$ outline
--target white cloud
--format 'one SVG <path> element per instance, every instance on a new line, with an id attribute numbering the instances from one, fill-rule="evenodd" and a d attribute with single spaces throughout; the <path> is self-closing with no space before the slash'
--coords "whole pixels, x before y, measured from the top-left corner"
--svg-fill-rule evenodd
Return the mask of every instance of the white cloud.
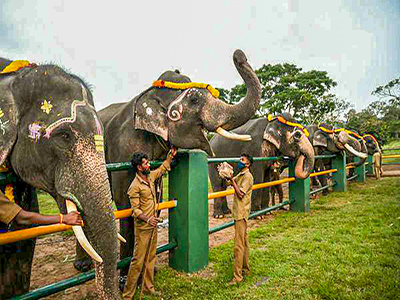
<path id="1" fill-rule="evenodd" d="M 379 10 L 370 9 L 380 5 L 380 1 L 374 0 L 350 7 L 346 1 L 204 1 L 200 2 L 166 1 L 137 2 L 129 1 L 23 1 L 13 0 L 3 4 L 0 30 L 7 38 L 0 41 L 0 51 L 2 55 L 12 59 L 22 58 L 40 62 L 53 62 L 65 67 L 94 85 L 94 94 L 97 108 L 102 108 L 114 102 L 127 101 L 145 89 L 165 70 L 178 68 L 194 81 L 207 82 L 213 85 L 228 88 L 242 82 L 232 63 L 232 53 L 237 48 L 243 49 L 253 67 L 258 68 L 265 63 L 292 62 L 306 70 L 310 69 L 325 70 L 339 84 L 335 91 L 341 97 L 355 103 L 357 110 L 374 100 L 370 93 L 377 83 L 383 84 L 400 73 L 399 58 L 393 56 L 394 51 L 387 48 L 397 41 L 388 42 L 393 34 L 399 37 L 399 13 L 389 13 L 393 6 L 386 6 Z M 398 62 L 388 67 L 388 56 L 394 57 L 391 62 Z M 367 17 L 374 11 L 373 19 Z"/>

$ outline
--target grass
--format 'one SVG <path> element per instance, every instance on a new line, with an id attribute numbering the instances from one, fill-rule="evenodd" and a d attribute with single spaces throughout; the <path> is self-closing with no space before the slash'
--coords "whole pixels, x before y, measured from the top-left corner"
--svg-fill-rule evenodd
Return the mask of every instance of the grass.
<path id="1" fill-rule="evenodd" d="M 165 265 L 157 275 L 155 285 L 163 294 L 163 299 L 400 299 L 400 178 L 385 178 L 379 181 L 368 179 L 366 184 L 351 184 L 347 193 L 333 193 L 311 204 L 311 212 L 306 214 L 281 212 L 277 213 L 274 220 L 257 229 L 250 231 L 250 257 L 252 274 L 244 283 L 237 287 L 227 287 L 226 283 L 232 279 L 233 249 L 233 240 L 227 243 L 211 250 L 209 255 L 210 265 L 204 271 L 189 275 L 178 273 Z"/>

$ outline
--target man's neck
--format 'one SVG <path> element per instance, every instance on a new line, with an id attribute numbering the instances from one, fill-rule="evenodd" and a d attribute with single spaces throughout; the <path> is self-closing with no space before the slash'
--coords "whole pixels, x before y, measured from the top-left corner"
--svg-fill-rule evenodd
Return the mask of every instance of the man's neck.
<path id="1" fill-rule="evenodd" d="M 148 176 L 140 172 L 138 172 L 138 176 L 143 180 L 148 182 Z"/>

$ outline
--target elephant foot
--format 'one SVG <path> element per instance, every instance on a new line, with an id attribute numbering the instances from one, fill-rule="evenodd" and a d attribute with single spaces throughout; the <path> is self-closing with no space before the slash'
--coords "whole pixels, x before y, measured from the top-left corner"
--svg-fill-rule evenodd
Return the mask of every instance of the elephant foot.
<path id="1" fill-rule="evenodd" d="M 82 259 L 75 259 L 74 265 L 75 269 L 81 272 L 86 272 L 93 268 L 93 264 L 91 260 L 92 259 L 86 258 Z"/>

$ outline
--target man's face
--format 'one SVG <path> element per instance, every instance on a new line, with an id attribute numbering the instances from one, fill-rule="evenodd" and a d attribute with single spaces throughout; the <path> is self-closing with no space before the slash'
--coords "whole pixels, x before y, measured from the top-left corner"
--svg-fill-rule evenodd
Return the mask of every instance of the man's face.
<path id="1" fill-rule="evenodd" d="M 138 166 L 138 170 L 142 173 L 144 174 L 148 174 L 150 170 L 150 165 L 149 161 L 145 158 L 143 158 L 142 161 L 141 165 Z"/>
<path id="2" fill-rule="evenodd" d="M 246 158 L 248 157 L 242 156 L 240 158 L 240 163 L 241 161 L 244 165 L 245 164 L 246 167 L 249 167 L 250 163 L 248 159 Z"/>

